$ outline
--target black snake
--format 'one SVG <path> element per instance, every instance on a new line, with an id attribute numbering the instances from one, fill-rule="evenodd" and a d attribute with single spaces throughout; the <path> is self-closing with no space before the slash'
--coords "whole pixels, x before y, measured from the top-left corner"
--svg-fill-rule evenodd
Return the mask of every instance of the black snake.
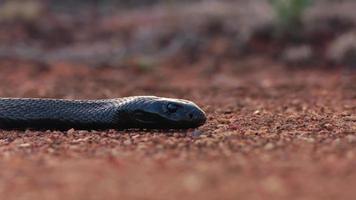
<path id="1" fill-rule="evenodd" d="M 121 129 L 132 128 L 175 129 L 192 128 L 197 127 L 205 123 L 206 119 L 205 113 L 194 103 L 186 100 L 166 98 L 151 96 L 134 96 L 114 99 L 96 100 L 75 100 L 55 99 L 33 98 L 0 98 L 0 129 L 24 129 L 28 128 L 37 129 L 50 129 L 63 130 L 72 128 L 79 129 Z"/>

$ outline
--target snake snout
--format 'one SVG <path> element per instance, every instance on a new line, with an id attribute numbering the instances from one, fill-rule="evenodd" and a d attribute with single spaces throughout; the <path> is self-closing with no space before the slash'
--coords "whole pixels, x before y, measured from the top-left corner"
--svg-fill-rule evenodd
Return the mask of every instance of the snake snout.
<path id="1" fill-rule="evenodd" d="M 204 112 L 200 110 L 197 109 L 197 110 L 192 111 L 188 113 L 188 117 L 193 123 L 197 125 L 201 125 L 205 123 L 206 121 L 206 116 Z"/>

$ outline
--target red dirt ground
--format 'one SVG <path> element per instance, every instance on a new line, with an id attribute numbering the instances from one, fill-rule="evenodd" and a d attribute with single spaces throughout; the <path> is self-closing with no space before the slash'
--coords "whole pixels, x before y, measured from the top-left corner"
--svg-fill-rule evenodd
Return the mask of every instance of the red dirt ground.
<path id="1" fill-rule="evenodd" d="M 134 95 L 151 95 L 184 98 L 194 101 L 207 112 L 208 122 L 198 129 L 179 131 L 108 130 L 103 132 L 70 130 L 66 132 L 50 131 L 43 132 L 31 131 L 0 131 L 0 199 L 74 199 L 260 199 L 356 199 L 355 185 L 356 181 L 356 103 L 355 77 L 349 71 L 312 69 L 288 70 L 266 59 L 248 59 L 233 65 L 223 65 L 217 69 L 208 69 L 202 62 L 196 66 L 161 66 L 142 71 L 138 68 L 102 68 L 96 69 L 58 64 L 51 68 L 39 67 L 23 62 L 1 61 L 0 96 L 23 97 L 88 98 L 112 98 Z"/>

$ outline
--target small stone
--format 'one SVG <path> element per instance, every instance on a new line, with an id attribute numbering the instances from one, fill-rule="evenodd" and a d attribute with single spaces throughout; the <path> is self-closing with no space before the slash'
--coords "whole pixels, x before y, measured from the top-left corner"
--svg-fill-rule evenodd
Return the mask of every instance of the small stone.
<path id="1" fill-rule="evenodd" d="M 29 147 L 32 145 L 29 143 L 22 143 L 24 144 L 19 144 L 18 147 L 25 148 Z"/>
<path id="2" fill-rule="evenodd" d="M 73 134 L 75 131 L 76 130 L 72 128 L 68 130 L 67 133 L 68 134 Z"/>
<path id="3" fill-rule="evenodd" d="M 261 111 L 260 110 L 256 110 L 256 112 L 255 110 L 253 114 L 256 115 L 260 114 Z"/>
<path id="4" fill-rule="evenodd" d="M 137 135 L 134 135 L 130 138 L 135 139 L 136 139 L 140 137 L 140 134 L 135 134 Z"/>
<path id="5" fill-rule="evenodd" d="M 305 140 L 305 141 L 309 143 L 314 143 L 315 141 L 315 139 L 313 138 L 308 137 L 303 139 Z"/>
<path id="6" fill-rule="evenodd" d="M 77 132 L 80 134 L 87 134 L 89 132 L 85 130 L 81 130 Z"/>
<path id="7" fill-rule="evenodd" d="M 326 123 L 322 126 L 328 130 L 332 129 L 332 124 L 328 123 Z"/>
<path id="8" fill-rule="evenodd" d="M 78 139 L 71 141 L 72 144 L 76 144 L 87 141 L 90 139 L 88 138 L 82 138 Z"/>
<path id="9" fill-rule="evenodd" d="M 272 143 L 267 143 L 264 147 L 265 150 L 271 150 L 275 148 L 275 145 Z"/>
<path id="10" fill-rule="evenodd" d="M 198 137 L 203 134 L 203 132 L 197 129 L 198 130 L 194 130 L 192 133 L 192 137 Z"/>

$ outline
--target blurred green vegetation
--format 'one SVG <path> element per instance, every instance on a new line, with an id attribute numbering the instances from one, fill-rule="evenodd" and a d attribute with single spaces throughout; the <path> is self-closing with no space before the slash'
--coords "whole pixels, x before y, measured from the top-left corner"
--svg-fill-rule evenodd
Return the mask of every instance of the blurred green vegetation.
<path id="1" fill-rule="evenodd" d="M 306 9 L 312 5 L 313 1 L 314 0 L 269 0 L 270 3 L 272 7 L 276 18 L 276 22 L 277 28 L 279 33 L 283 33 L 300 28 L 302 23 L 302 17 Z"/>

